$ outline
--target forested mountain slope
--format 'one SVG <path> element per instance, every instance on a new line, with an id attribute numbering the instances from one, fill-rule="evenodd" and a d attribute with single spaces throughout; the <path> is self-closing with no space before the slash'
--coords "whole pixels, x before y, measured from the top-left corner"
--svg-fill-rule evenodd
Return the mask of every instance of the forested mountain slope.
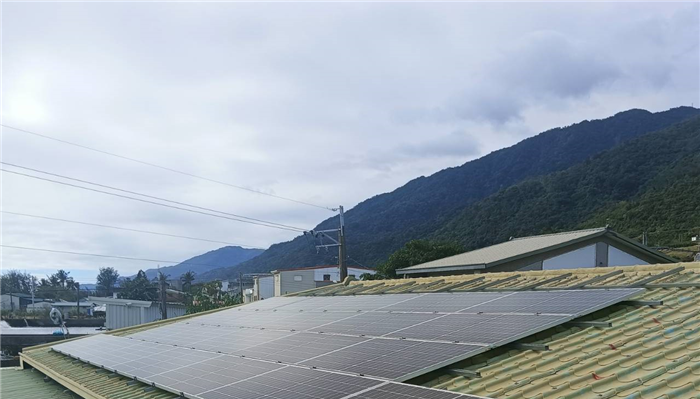
<path id="1" fill-rule="evenodd" d="M 643 110 L 630 110 L 602 120 L 586 121 L 562 128 L 553 129 L 527 139 L 511 147 L 497 151 L 458 167 L 445 169 L 428 177 L 420 177 L 389 193 L 381 194 L 364 201 L 346 212 L 348 255 L 364 265 L 375 266 L 411 239 L 433 237 L 466 240 L 471 246 L 507 235 L 518 234 L 519 229 L 513 233 L 504 233 L 511 224 L 477 241 L 466 236 L 474 230 L 461 227 L 461 223 L 471 223 L 474 216 L 487 221 L 497 217 L 484 212 L 491 202 L 471 211 L 470 206 L 492 195 L 519 183 L 565 170 L 576 165 L 591 165 L 590 158 L 645 134 L 665 128 L 700 114 L 700 110 L 688 107 L 681 107 L 654 114 Z M 333 258 L 334 252 L 317 254 L 305 237 L 298 237 L 291 241 L 273 245 L 261 255 L 233 268 L 215 270 L 199 277 L 205 279 L 228 278 L 240 272 L 257 272 L 335 262 Z M 326 229 L 338 227 L 337 216 L 319 224 L 315 229 Z M 517 191 L 533 190 L 528 196 L 542 191 L 533 183 L 527 183 Z M 447 234 L 447 225 L 457 229 L 455 234 Z M 508 209 L 491 209 L 506 216 Z M 568 201 L 586 200 L 577 194 Z M 628 191 L 639 181 L 633 180 Z M 559 204 L 564 208 L 565 199 Z M 556 228 L 564 223 L 551 225 Z M 504 196 L 510 198 L 512 191 Z"/>
<path id="2" fill-rule="evenodd" d="M 149 269 L 145 271 L 146 275 L 150 279 L 157 277 L 159 270 L 170 277 L 168 279 L 178 279 L 183 274 L 189 271 L 195 272 L 198 281 L 200 280 L 199 276 L 215 269 L 235 266 L 243 262 L 251 259 L 263 253 L 264 249 L 250 249 L 237 246 L 226 246 L 186 260 L 176 265 L 154 269 Z"/>
<path id="3" fill-rule="evenodd" d="M 615 231 L 635 237 L 645 231 L 678 230 L 700 226 L 700 117 L 689 121 L 641 137 L 602 153 L 580 164 L 566 170 L 516 184 L 464 209 L 460 214 L 433 234 L 431 238 L 457 241 L 469 248 L 476 248 L 507 240 L 510 236 L 524 236 L 587 227 L 610 225 Z"/>

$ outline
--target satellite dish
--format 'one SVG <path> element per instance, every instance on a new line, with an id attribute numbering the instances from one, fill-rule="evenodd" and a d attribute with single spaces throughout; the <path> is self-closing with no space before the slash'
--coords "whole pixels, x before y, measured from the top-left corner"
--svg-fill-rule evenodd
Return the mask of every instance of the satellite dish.
<path id="1" fill-rule="evenodd" d="M 52 322 L 56 325 L 62 325 L 63 323 L 63 318 L 61 313 L 58 309 L 54 308 L 52 308 L 49 315 Z"/>

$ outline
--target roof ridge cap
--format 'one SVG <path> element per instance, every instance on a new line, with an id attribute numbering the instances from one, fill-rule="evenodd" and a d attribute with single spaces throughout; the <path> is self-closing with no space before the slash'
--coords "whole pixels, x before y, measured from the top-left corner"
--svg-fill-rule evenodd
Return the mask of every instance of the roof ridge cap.
<path id="1" fill-rule="evenodd" d="M 551 233 L 538 235 L 519 237 L 514 238 L 508 241 L 512 241 L 543 237 L 561 235 L 576 233 L 586 232 L 601 231 L 610 230 L 609 228 L 603 227 L 596 227 L 598 228 L 593 228 L 567 231 L 563 232 Z"/>

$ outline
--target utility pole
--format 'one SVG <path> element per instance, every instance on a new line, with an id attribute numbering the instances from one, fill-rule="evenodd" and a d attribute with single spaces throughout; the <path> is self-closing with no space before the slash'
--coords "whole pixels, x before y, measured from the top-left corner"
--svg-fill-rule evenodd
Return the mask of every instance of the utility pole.
<path id="1" fill-rule="evenodd" d="M 344 226 L 344 210 L 342 204 L 339 207 L 339 221 L 340 225 L 339 230 L 339 257 L 338 261 L 340 282 L 344 281 L 347 277 L 348 274 L 346 262 L 346 251 Z"/>
<path id="2" fill-rule="evenodd" d="M 80 312 L 79 306 L 80 298 L 79 283 L 77 282 L 75 282 L 76 294 L 76 309 L 77 313 L 76 314 L 76 318 L 79 318 Z"/>
<path id="3" fill-rule="evenodd" d="M 322 248 L 326 250 L 330 247 L 338 247 L 339 252 L 338 259 L 339 275 L 340 281 L 344 281 L 348 274 L 346 262 L 347 254 L 346 256 L 345 234 L 344 209 L 341 204 L 338 208 L 332 209 L 339 212 L 339 228 L 337 229 L 304 231 L 304 235 L 310 235 L 315 239 L 320 239 L 320 245 L 315 245 L 317 252 Z M 331 244 L 323 244 L 323 238 L 326 238 L 331 241 Z M 337 239 L 332 237 L 327 233 L 337 233 Z"/>
<path id="4" fill-rule="evenodd" d="M 161 306 L 162 318 L 163 320 L 167 319 L 167 306 L 166 302 L 167 298 L 166 285 L 166 280 L 161 274 L 161 278 L 159 278 L 160 286 L 160 292 Z"/>
<path id="5" fill-rule="evenodd" d="M 242 281 L 243 276 L 242 272 L 239 272 L 239 289 L 241 297 L 241 303 L 244 303 L 243 282 L 243 279 Z"/>

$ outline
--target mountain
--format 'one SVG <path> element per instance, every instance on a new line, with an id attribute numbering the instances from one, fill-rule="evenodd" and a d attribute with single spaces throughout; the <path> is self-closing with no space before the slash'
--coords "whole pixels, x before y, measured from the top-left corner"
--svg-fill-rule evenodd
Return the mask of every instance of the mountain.
<path id="1" fill-rule="evenodd" d="M 196 280 L 201 282 L 200 276 L 215 269 L 231 267 L 254 258 L 265 251 L 262 249 L 249 249 L 236 246 L 226 246 L 186 260 L 174 266 L 162 267 L 159 269 L 149 269 L 145 271 L 146 275 L 150 279 L 157 277 L 159 271 L 165 273 L 171 279 L 177 279 L 183 274 L 190 270 L 196 273 Z"/>
<path id="2" fill-rule="evenodd" d="M 634 237 L 641 236 L 643 231 L 649 231 L 658 242 L 666 241 L 681 232 L 700 226 L 700 116 L 669 128 L 648 134 L 606 151 L 566 170 L 516 184 L 464 209 L 459 215 L 430 236 L 435 239 L 457 241 L 472 249 L 507 240 L 512 236 L 523 236 L 589 227 L 598 227 L 610 224 L 615 231 Z M 653 233 L 664 233 L 673 231 L 665 237 Z"/>
<path id="3" fill-rule="evenodd" d="M 389 193 L 381 194 L 364 201 L 346 212 L 348 255 L 353 259 L 369 266 L 375 266 L 411 239 L 431 237 L 450 237 L 443 228 L 449 224 L 454 227 L 454 218 L 469 222 L 471 207 L 493 195 L 520 183 L 564 171 L 579 164 L 590 163 L 592 157 L 622 145 L 634 139 L 700 115 L 700 110 L 689 107 L 681 107 L 655 113 L 637 109 L 622 112 L 606 119 L 581 122 L 567 127 L 552 129 L 458 167 L 445 169 L 427 177 L 420 177 Z M 302 236 L 290 241 L 273 245 L 261 255 L 236 267 L 216 270 L 200 276 L 202 279 L 225 278 L 241 272 L 257 272 L 334 262 L 333 253 L 318 255 L 306 238 Z M 338 227 L 337 216 L 321 222 L 315 229 L 329 229 Z M 479 216 L 488 220 L 490 216 L 483 212 Z M 529 183 L 520 189 L 534 188 Z M 464 241 L 464 235 L 453 237 Z M 508 209 L 500 209 L 503 213 L 508 214 Z M 503 235 L 493 234 L 497 238 Z"/>

